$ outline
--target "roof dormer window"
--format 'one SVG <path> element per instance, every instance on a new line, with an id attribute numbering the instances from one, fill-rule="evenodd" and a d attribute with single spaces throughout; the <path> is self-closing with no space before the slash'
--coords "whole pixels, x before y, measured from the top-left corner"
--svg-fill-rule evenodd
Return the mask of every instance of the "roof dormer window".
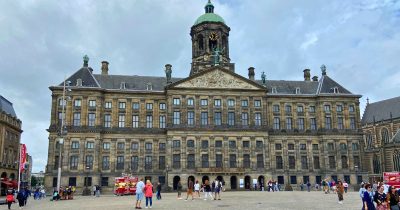
<path id="1" fill-rule="evenodd" d="M 146 86 L 147 91 L 148 90 L 152 90 L 152 83 L 147 83 Z"/>
<path id="2" fill-rule="evenodd" d="M 272 93 L 275 93 L 273 94 L 277 93 L 277 91 L 276 87 L 272 87 Z"/>
<path id="3" fill-rule="evenodd" d="M 333 88 L 333 93 L 337 93 L 335 94 L 339 93 L 339 91 L 338 87 L 333 87 L 332 90 Z"/>
<path id="4" fill-rule="evenodd" d="M 76 84 L 76 86 L 82 86 L 82 79 L 78 78 L 80 79 L 77 79 Z"/>
<path id="5" fill-rule="evenodd" d="M 301 92 L 300 93 L 300 88 L 298 86 L 296 89 L 296 94 L 300 94 Z"/>
<path id="6" fill-rule="evenodd" d="M 121 82 L 120 87 L 120 89 L 126 89 L 126 83 L 125 82 Z"/>

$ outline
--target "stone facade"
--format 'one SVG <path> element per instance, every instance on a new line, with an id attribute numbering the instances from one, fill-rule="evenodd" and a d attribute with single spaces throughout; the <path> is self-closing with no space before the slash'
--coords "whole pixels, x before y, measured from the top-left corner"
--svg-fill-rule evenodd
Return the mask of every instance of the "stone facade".
<path id="1" fill-rule="evenodd" d="M 0 191 L 1 195 L 5 195 L 6 190 L 7 186 L 9 186 L 11 181 L 14 185 L 18 178 L 18 167 L 19 151 L 20 139 L 22 131 L 21 128 L 21 121 L 17 117 L 13 108 L 12 103 L 0 95 L 0 155 L 0 166 L 1 182 L 2 180 Z"/>
<path id="2" fill-rule="evenodd" d="M 240 189 L 253 187 L 253 180 L 263 184 L 271 178 L 283 184 L 291 183 L 294 187 L 309 180 L 312 184 L 326 177 L 344 179 L 353 184 L 363 178 L 357 177 L 356 168 L 360 167 L 362 133 L 360 125 L 359 95 L 353 94 L 327 76 L 325 66 L 321 79 L 310 80 L 310 70 L 305 71 L 305 81 L 254 80 L 254 68 L 249 68 L 249 79 L 236 74 L 229 58 L 228 43 L 229 27 L 223 22 L 215 22 L 211 19 L 204 22 L 196 22 L 191 31 L 193 51 L 192 68 L 187 78 L 157 77 L 108 75 L 108 62 L 102 62 L 102 74 L 96 74 L 88 65 L 86 60 L 83 67 L 66 80 L 72 81 L 67 92 L 65 123 L 68 132 L 64 138 L 65 143 L 60 147 L 58 142 L 62 117 L 62 102 L 63 89 L 62 84 L 50 87 L 52 94 L 51 122 L 49 129 L 49 150 L 45 181 L 46 187 L 53 187 L 57 184 L 58 151 L 62 148 L 62 176 L 61 185 L 76 185 L 78 190 L 84 186 L 84 181 L 88 176 L 89 184 L 99 184 L 106 190 L 112 190 L 114 177 L 129 173 L 166 184 L 174 189 L 179 179 L 184 184 L 189 178 L 201 181 L 218 179 L 224 180 L 227 189 Z M 206 46 L 210 46 L 208 38 L 217 46 L 225 47 L 218 60 L 204 59 L 208 52 L 216 54 L 215 48 L 198 49 L 198 34 L 201 33 Z M 170 72 L 172 66 L 167 64 L 165 72 Z M 210 3 L 206 7 L 206 11 L 214 11 L 209 9 Z"/>
<path id="3" fill-rule="evenodd" d="M 373 180 L 382 181 L 383 172 L 387 172 L 400 171 L 400 97 L 393 98 L 373 103 L 368 103 L 365 110 L 362 121 L 362 126 L 364 134 L 364 139 L 363 144 L 364 152 L 363 161 L 364 167 L 370 176 L 370 181 L 375 181 Z"/>

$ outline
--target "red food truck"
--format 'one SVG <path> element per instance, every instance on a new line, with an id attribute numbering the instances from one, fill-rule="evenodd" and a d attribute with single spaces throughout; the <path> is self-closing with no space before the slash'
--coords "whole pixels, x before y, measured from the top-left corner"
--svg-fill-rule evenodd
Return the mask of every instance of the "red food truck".
<path id="1" fill-rule="evenodd" d="M 115 195 L 119 196 L 126 195 L 134 195 L 136 192 L 136 184 L 138 181 L 138 177 L 130 176 L 123 176 L 121 177 L 116 177 L 115 180 L 114 191 Z"/>

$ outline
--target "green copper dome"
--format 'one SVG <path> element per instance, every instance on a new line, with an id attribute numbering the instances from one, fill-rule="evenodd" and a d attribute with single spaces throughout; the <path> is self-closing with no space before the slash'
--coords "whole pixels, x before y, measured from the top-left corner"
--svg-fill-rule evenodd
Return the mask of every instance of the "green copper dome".
<path id="1" fill-rule="evenodd" d="M 207 4 L 205 6 L 205 14 L 201 15 L 195 22 L 194 25 L 196 25 L 205 22 L 218 22 L 225 23 L 225 22 L 222 17 L 214 13 L 214 7 L 210 0 L 209 0 Z"/>
<path id="2" fill-rule="evenodd" d="M 224 19 L 220 16 L 214 13 L 206 13 L 202 15 L 198 18 L 197 19 L 194 24 L 195 25 L 199 24 L 203 22 L 220 22 L 225 23 Z"/>

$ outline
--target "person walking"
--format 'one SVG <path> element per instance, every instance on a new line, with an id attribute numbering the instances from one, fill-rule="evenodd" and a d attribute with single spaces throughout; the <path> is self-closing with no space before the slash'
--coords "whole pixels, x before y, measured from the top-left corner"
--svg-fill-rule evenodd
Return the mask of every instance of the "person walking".
<path id="1" fill-rule="evenodd" d="M 311 184 L 308 180 L 306 185 L 307 187 L 307 191 L 310 192 L 311 186 Z"/>
<path id="2" fill-rule="evenodd" d="M 142 209 L 141 206 L 141 200 L 143 199 L 144 195 L 144 189 L 145 185 L 143 181 L 143 178 L 140 178 L 140 181 L 137 183 L 136 188 L 136 204 L 135 209 Z"/>
<path id="3" fill-rule="evenodd" d="M 216 186 L 215 191 L 215 195 L 214 200 L 217 200 L 217 196 L 219 201 L 220 200 L 221 200 L 220 196 L 220 192 L 222 188 L 222 184 L 221 181 L 215 180 L 216 184 L 215 184 Z"/>
<path id="4" fill-rule="evenodd" d="M 366 191 L 363 192 L 363 198 L 362 196 L 363 204 L 362 210 L 376 210 L 376 209 L 373 203 L 373 195 L 372 188 L 370 184 L 366 184 L 365 187 Z"/>
<path id="5" fill-rule="evenodd" d="M 366 184 L 362 183 L 360 188 L 359 191 L 359 195 L 363 204 L 364 204 L 363 198 L 364 194 L 365 190 L 366 191 L 365 185 Z"/>
<path id="6" fill-rule="evenodd" d="M 156 194 L 157 200 L 161 200 L 161 184 L 159 181 L 157 185 L 157 190 Z"/>
<path id="7" fill-rule="evenodd" d="M 337 189 L 338 201 L 339 199 L 338 203 L 340 204 L 343 204 L 343 200 L 344 188 L 343 184 L 341 180 L 339 180 L 337 184 Z"/>
<path id="8" fill-rule="evenodd" d="M 196 193 L 199 199 L 200 197 L 201 199 L 200 192 L 200 185 L 197 179 L 196 182 L 194 186 L 195 195 Z"/>
<path id="9" fill-rule="evenodd" d="M 189 196 L 190 194 L 192 198 L 192 200 L 194 200 L 193 195 L 194 184 L 192 180 L 190 178 L 189 181 L 187 191 L 187 196 L 185 200 L 186 202 L 188 198 Z"/>
<path id="10" fill-rule="evenodd" d="M 177 197 L 178 199 L 182 199 L 181 194 L 182 190 L 182 186 L 181 181 L 178 181 L 177 188 L 177 193 L 178 193 Z"/>
<path id="11" fill-rule="evenodd" d="M 93 193 L 93 196 L 96 196 L 96 185 L 93 185 L 92 189 Z"/>
<path id="12" fill-rule="evenodd" d="M 344 192 L 347 193 L 348 188 L 348 184 L 345 180 L 343 183 L 344 188 Z"/>
<path id="13" fill-rule="evenodd" d="M 379 210 L 387 210 L 388 208 L 388 202 L 386 200 L 386 194 L 384 192 L 384 187 L 383 185 L 379 185 L 378 187 L 378 191 L 376 193 L 375 191 L 374 200 L 376 204 L 376 209 Z"/>
<path id="14" fill-rule="evenodd" d="M 11 206 L 14 201 L 15 203 L 14 193 L 13 195 L 12 191 L 8 191 L 7 193 L 6 200 L 8 207 L 8 209 L 11 209 Z"/>
<path id="15" fill-rule="evenodd" d="M 213 198 L 211 191 L 211 187 L 209 183 L 209 180 L 205 180 L 205 184 L 204 191 L 205 192 L 204 196 L 204 200 L 207 200 L 207 197 L 209 194 L 211 201 Z"/>
<path id="16" fill-rule="evenodd" d="M 145 195 L 146 199 L 146 207 L 144 208 L 152 208 L 152 202 L 153 190 L 153 186 L 150 180 L 147 180 L 146 183 L 144 190 Z"/>
<path id="17" fill-rule="evenodd" d="M 388 199 L 389 205 L 391 210 L 398 210 L 400 209 L 399 206 L 399 195 L 395 187 L 391 186 L 390 186 L 388 190 Z"/>
<path id="18" fill-rule="evenodd" d="M 19 209 L 23 209 L 23 208 L 25 205 L 25 193 L 24 191 L 26 190 L 22 189 L 18 192 L 17 197 L 17 198 L 19 205 Z"/>

